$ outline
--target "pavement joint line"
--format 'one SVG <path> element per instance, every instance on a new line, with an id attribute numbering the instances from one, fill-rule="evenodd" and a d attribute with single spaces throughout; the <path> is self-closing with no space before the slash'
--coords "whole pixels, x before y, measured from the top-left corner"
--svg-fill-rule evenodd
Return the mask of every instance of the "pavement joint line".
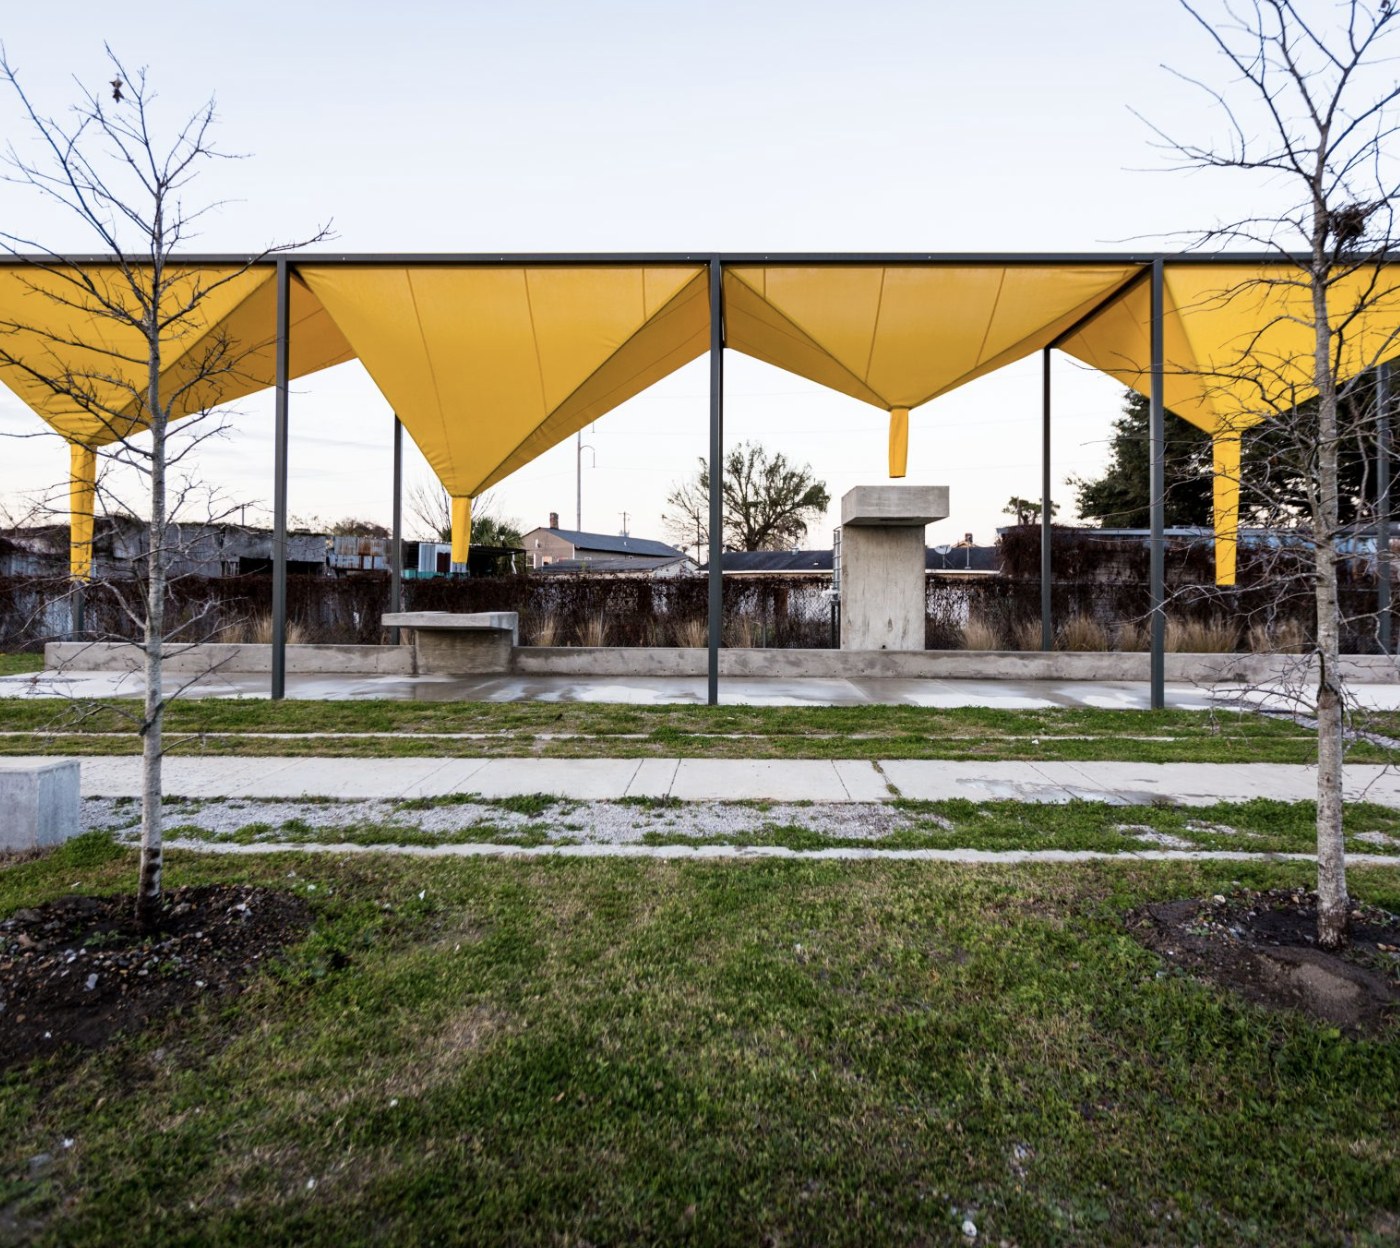
<path id="1" fill-rule="evenodd" d="M 623 795 L 626 796 L 631 792 L 633 786 L 636 782 L 641 770 L 644 759 L 638 758 L 623 788 Z"/>
<path id="2" fill-rule="evenodd" d="M 1056 850 L 894 849 L 839 847 L 798 851 L 783 846 L 594 844 L 526 846 L 496 843 L 453 843 L 438 845 L 367 845 L 349 842 L 266 842 L 250 844 L 223 843 L 181 838 L 164 841 L 165 850 L 238 856 L 265 854 L 382 855 L 427 858 L 524 858 L 547 857 L 591 859 L 606 858 L 725 861 L 769 859 L 801 861 L 904 861 L 978 865 L 1095 862 L 1163 863 L 1186 862 L 1317 863 L 1316 854 L 1213 850 L 1148 850 L 1136 851 Z M 1347 867 L 1400 867 L 1400 856 L 1347 854 Z"/>
<path id="3" fill-rule="evenodd" d="M 840 769 L 836 764 L 836 760 L 829 760 L 829 764 L 839 786 L 847 802 L 851 802 L 853 799 L 849 788 L 846 784 Z"/>

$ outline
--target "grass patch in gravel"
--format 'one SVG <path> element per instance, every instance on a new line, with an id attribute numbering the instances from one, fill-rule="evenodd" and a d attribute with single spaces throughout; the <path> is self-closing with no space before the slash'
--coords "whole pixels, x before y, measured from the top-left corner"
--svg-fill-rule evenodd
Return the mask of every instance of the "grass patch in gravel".
<path id="1" fill-rule="evenodd" d="M 1315 847 L 1315 803 L 1259 800 L 1202 807 L 1130 806 L 1078 801 L 1058 805 L 1000 801 L 897 801 L 888 803 L 660 802 L 461 798 L 403 802 L 193 801 L 166 805 L 166 834 L 192 840 L 246 844 L 265 842 L 379 845 L 491 844 L 598 844 L 780 846 L 796 850 L 854 847 L 894 850 L 1088 850 L 1116 853 L 1149 850 L 1221 850 L 1257 853 L 1311 853 Z M 1400 811 L 1369 803 L 1350 803 L 1344 811 L 1344 828 L 1349 852 L 1400 856 Z M 130 808 L 102 799 L 88 799 L 85 816 L 87 825 L 133 839 L 137 825 Z"/>
<path id="2" fill-rule="evenodd" d="M 293 1243 L 339 1247 L 382 1242 L 810 1244 L 959 1243 L 967 1220 L 984 1243 L 1128 1245 L 1394 1243 L 1400 1201 L 1400 1046 L 1392 1039 L 1351 1040 L 1297 1016 L 1255 1008 L 1178 972 L 1126 934 L 1124 914 L 1153 900 L 1307 883 L 1303 865 L 1124 863 L 930 869 L 913 863 L 366 860 L 287 855 L 232 859 L 172 852 L 169 885 L 252 882 L 305 896 L 316 918 L 313 932 L 232 1001 L 202 1005 L 80 1061 L 49 1059 L 0 1081 L 0 1203 L 8 1235 L 41 1245 Z M 134 854 L 94 836 L 0 870 L 0 915 L 74 890 L 133 890 Z M 1354 889 L 1373 904 L 1400 910 L 1400 868 L 1356 872 Z"/>

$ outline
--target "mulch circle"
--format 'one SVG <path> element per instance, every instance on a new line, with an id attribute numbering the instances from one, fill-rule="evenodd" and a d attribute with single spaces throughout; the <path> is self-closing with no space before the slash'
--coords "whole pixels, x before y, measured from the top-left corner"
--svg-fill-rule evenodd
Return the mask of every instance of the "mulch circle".
<path id="1" fill-rule="evenodd" d="M 242 980 L 306 931 L 312 918 L 304 900 L 274 889 L 242 885 L 212 885 L 176 889 L 166 894 L 159 923 L 150 931 L 135 924 L 131 893 L 100 897 L 73 895 L 30 909 L 20 910 L 0 925 L 0 1071 L 69 1047 L 99 1049 L 120 1032 L 132 1030 L 203 997 L 236 993 Z"/>
<path id="2" fill-rule="evenodd" d="M 1163 902 L 1139 908 L 1126 916 L 1129 929 L 1136 939 L 1184 971 L 1233 990 L 1249 1000 L 1273 1008 L 1297 1010 L 1353 1034 L 1385 1032 L 1400 1022 L 1400 916 L 1353 900 L 1350 947 L 1338 954 L 1323 950 L 1316 943 L 1316 894 L 1305 889 L 1256 891 L 1238 888 L 1211 898 Z"/>

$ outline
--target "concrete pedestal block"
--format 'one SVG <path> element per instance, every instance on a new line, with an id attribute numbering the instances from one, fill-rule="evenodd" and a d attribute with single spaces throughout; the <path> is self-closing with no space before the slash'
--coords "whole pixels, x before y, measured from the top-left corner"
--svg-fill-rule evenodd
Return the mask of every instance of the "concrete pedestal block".
<path id="1" fill-rule="evenodd" d="M 38 764 L 0 763 L 0 850 L 26 850 L 59 844 L 77 835 L 80 827 L 80 767 L 76 760 Z"/>
<path id="2" fill-rule="evenodd" d="M 509 670 L 514 647 L 518 644 L 518 612 L 457 613 L 437 612 L 403 612 L 383 615 L 382 620 L 387 627 L 413 628 L 417 674 L 422 675 L 457 675 L 503 673 Z"/>
<path id="3" fill-rule="evenodd" d="M 842 650 L 918 651 L 926 648 L 926 564 L 925 525 L 948 515 L 948 488 L 939 486 L 865 486 L 852 489 L 842 498 L 840 613 Z"/>

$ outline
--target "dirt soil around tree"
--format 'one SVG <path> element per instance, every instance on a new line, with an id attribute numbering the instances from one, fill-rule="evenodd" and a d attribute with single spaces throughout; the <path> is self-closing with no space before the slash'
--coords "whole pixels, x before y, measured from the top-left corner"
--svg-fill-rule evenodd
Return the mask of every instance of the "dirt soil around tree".
<path id="1" fill-rule="evenodd" d="M 1316 940 L 1316 894 L 1305 889 L 1257 891 L 1238 888 L 1209 898 L 1154 903 L 1131 912 L 1126 921 L 1135 938 L 1184 972 L 1205 979 L 1268 1007 L 1300 1011 L 1352 1034 L 1380 1034 L 1400 1027 L 1400 916 L 1353 900 L 1350 948 L 1338 954 L 1318 948 Z"/>
<path id="2" fill-rule="evenodd" d="M 165 895 L 158 925 L 148 931 L 136 923 L 130 893 L 100 897 L 74 895 L 16 913 L 0 925 L 0 1071 L 70 1047 L 99 1049 L 120 1032 L 135 1030 L 154 1017 L 173 1012 L 202 997 L 232 994 L 249 974 L 303 934 L 310 924 L 310 912 L 302 899 L 274 889 L 240 884 L 181 888 Z"/>

